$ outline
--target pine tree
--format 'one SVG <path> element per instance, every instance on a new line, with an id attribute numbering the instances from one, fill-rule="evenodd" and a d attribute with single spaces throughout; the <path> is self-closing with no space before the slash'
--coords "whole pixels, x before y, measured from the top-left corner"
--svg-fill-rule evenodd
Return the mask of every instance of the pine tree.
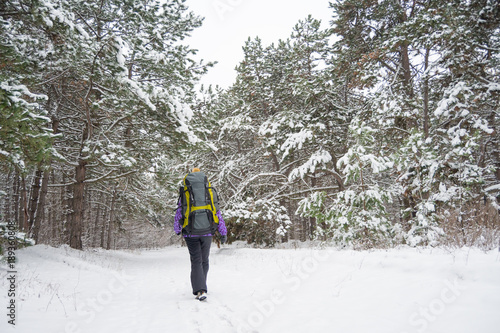
<path id="1" fill-rule="evenodd" d="M 1 13 L 12 27 L 11 34 L 3 33 L 1 37 L 12 38 L 13 50 L 26 50 L 27 57 L 15 56 L 29 64 L 37 65 L 28 77 L 19 70 L 11 76 L 26 83 L 27 90 L 31 89 L 45 97 L 46 102 L 37 104 L 51 123 L 50 127 L 59 134 L 53 144 L 57 154 L 47 162 L 57 169 L 53 180 L 71 200 L 64 199 L 59 213 L 64 227 L 68 231 L 69 245 L 75 248 L 82 248 L 83 236 L 92 213 L 91 198 L 105 194 L 106 201 L 115 203 L 110 211 L 110 226 L 121 224 L 125 217 L 154 210 L 145 198 L 158 202 L 154 188 L 153 166 L 163 159 L 176 156 L 176 152 L 188 144 L 192 132 L 188 125 L 192 112 L 187 105 L 191 102 L 194 83 L 210 64 L 198 63 L 190 59 L 195 52 L 181 43 L 188 33 L 201 25 L 201 19 L 188 11 L 184 1 L 109 1 L 28 2 L 18 1 L 8 2 Z M 36 170 L 33 185 L 33 193 L 47 185 L 49 173 Z M 37 208 L 42 217 L 44 209 L 42 196 L 33 196 L 33 212 Z M 131 207 L 126 212 L 118 207 Z M 164 202 L 160 210 L 167 209 Z M 16 15 L 19 11 L 28 15 Z"/>
<path id="2" fill-rule="evenodd" d="M 377 138 L 392 150 L 395 172 L 399 176 L 395 181 L 402 186 L 392 195 L 402 199 L 403 229 L 410 244 L 435 242 L 441 232 L 440 224 L 453 209 L 458 209 L 476 198 L 489 168 L 485 161 L 489 134 L 494 123 L 489 115 L 492 109 L 481 102 L 486 96 L 497 105 L 499 97 L 490 95 L 490 88 L 496 79 L 492 77 L 495 61 L 488 50 L 495 44 L 498 20 L 493 18 L 498 11 L 498 5 L 488 1 L 467 2 L 463 1 L 434 1 L 423 3 L 404 1 L 378 1 L 341 1 L 333 6 L 338 14 L 334 22 L 334 30 L 342 37 L 336 44 L 336 62 L 353 75 L 350 80 L 352 84 L 364 90 L 369 99 L 369 108 L 359 116 L 370 121 L 370 126 L 381 129 Z"/>
<path id="3" fill-rule="evenodd" d="M 342 105 L 342 98 L 331 80 L 331 72 L 327 71 L 328 38 L 332 32 L 321 29 L 319 21 L 309 17 L 298 22 L 294 28 L 290 38 L 264 47 L 259 38 L 249 39 L 243 49 L 245 57 L 238 67 L 238 74 L 235 84 L 215 103 L 217 117 L 222 118 L 221 130 L 216 146 L 229 154 L 215 153 L 218 163 L 222 163 L 221 179 L 232 185 L 229 190 L 231 200 L 228 204 L 238 232 L 260 243 L 266 233 L 270 244 L 283 239 L 284 230 L 288 236 L 304 239 L 314 237 L 315 219 L 299 220 L 295 217 L 296 199 L 319 188 L 331 191 L 342 185 L 343 181 L 338 172 L 335 161 L 345 137 L 347 113 Z M 257 223 L 250 223 L 252 216 L 256 219 Z"/>
<path id="4" fill-rule="evenodd" d="M 371 128 L 356 118 L 350 125 L 349 136 L 355 140 L 354 144 L 350 146 L 347 153 L 337 161 L 338 166 L 345 178 L 347 188 L 332 195 L 322 192 L 313 193 L 310 197 L 302 200 L 298 211 L 303 216 L 315 217 L 318 221 L 318 234 L 324 239 L 331 239 L 342 245 L 354 245 L 358 247 L 366 247 L 383 246 L 392 233 L 391 224 L 385 209 L 387 202 L 391 200 L 390 193 L 378 184 L 382 177 L 373 178 L 393 166 L 389 158 L 383 155 L 383 149 L 375 141 L 375 133 L 379 130 Z"/>

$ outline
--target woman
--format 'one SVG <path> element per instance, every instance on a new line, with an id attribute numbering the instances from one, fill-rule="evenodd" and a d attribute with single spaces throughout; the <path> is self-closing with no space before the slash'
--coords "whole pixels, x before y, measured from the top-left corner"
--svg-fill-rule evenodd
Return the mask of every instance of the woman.
<path id="1" fill-rule="evenodd" d="M 199 301 L 207 300 L 207 276 L 209 268 L 209 256 L 212 239 L 215 229 L 210 229 L 211 231 L 201 234 L 193 233 L 193 226 L 189 226 L 183 213 L 183 201 L 185 205 L 184 208 L 187 209 L 188 204 L 185 203 L 185 197 L 181 196 L 178 202 L 178 206 L 174 220 L 174 230 L 177 235 L 182 233 L 187 245 L 189 251 L 191 263 L 191 281 L 193 293 Z M 212 188 L 206 177 L 198 168 L 194 168 L 191 173 L 184 178 L 186 184 L 186 179 L 190 179 L 189 187 L 197 187 L 196 181 L 204 178 L 205 182 L 201 187 L 207 190 Z M 219 222 L 214 224 L 217 226 L 217 230 L 221 236 L 221 243 L 224 244 L 227 239 L 227 229 L 220 210 L 216 210 L 216 215 L 213 219 Z M 204 199 L 210 197 L 203 192 Z M 193 200 L 193 191 L 191 193 L 190 199 Z M 215 211 L 213 200 L 211 206 Z M 195 175 L 192 173 L 200 173 Z"/>

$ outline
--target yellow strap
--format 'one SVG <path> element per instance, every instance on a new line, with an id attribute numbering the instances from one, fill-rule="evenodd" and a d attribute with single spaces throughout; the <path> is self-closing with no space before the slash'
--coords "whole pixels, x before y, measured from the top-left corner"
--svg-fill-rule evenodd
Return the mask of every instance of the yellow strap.
<path id="1" fill-rule="evenodd" d="M 188 219 L 190 212 L 190 195 L 186 185 L 185 184 L 185 180 L 188 174 L 184 177 L 183 181 L 184 189 L 184 194 L 186 198 L 186 205 L 187 203 L 184 219 L 183 228 L 187 226 L 188 224 Z"/>
<path id="2" fill-rule="evenodd" d="M 219 221 L 216 210 L 215 203 L 214 205 L 213 193 L 210 182 L 208 182 L 209 189 L 208 189 L 209 191 L 212 209 L 211 210 L 213 214 L 213 217 L 214 223 L 218 224 L 219 222 Z"/>
<path id="3" fill-rule="evenodd" d="M 184 186 L 184 192 L 186 199 L 186 205 L 187 203 L 184 219 L 183 228 L 187 226 L 188 222 L 188 219 L 190 211 L 190 197 L 189 190 L 188 192 L 186 186 Z"/>

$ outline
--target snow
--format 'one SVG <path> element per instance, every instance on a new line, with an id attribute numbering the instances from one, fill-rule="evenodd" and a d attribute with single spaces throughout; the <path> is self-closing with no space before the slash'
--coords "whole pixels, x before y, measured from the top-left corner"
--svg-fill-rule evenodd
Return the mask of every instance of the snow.
<path id="1" fill-rule="evenodd" d="M 39 245 L 17 251 L 17 309 L 16 328 L 8 324 L 4 314 L 0 324 L 0 332 L 94 332 L 149 333 L 162 332 L 317 332 L 321 331 L 358 333 L 469 332 L 498 333 L 500 319 L 497 314 L 500 307 L 500 254 L 496 251 L 483 252 L 477 249 L 466 248 L 454 250 L 423 248 L 403 248 L 387 250 L 363 251 L 303 248 L 275 249 L 260 249 L 244 248 L 241 243 L 221 247 L 212 246 L 209 279 L 209 299 L 205 302 L 194 301 L 189 282 L 189 257 L 186 247 L 174 246 L 156 250 L 116 251 L 93 250 L 77 251 L 67 247 L 55 248 Z M 2 309 L 7 303 L 7 274 L 4 264 L 1 269 Z"/>
<path id="2" fill-rule="evenodd" d="M 283 153 L 282 159 L 289 155 L 291 149 L 302 149 L 303 144 L 308 140 L 312 140 L 314 136 L 312 131 L 308 129 L 304 129 L 297 133 L 292 133 L 287 135 L 288 137 L 280 148 Z"/>
<path id="3" fill-rule="evenodd" d="M 459 107 L 463 105 L 459 101 L 458 95 L 462 93 L 469 93 L 470 88 L 466 86 L 465 82 L 458 82 L 456 85 L 448 88 L 444 95 L 448 95 L 447 97 L 442 99 L 439 103 L 438 106 L 434 112 L 435 117 L 444 116 L 449 116 L 449 109 L 453 106 Z"/>
<path id="4" fill-rule="evenodd" d="M 126 56 L 129 52 L 129 48 L 123 39 L 119 36 L 114 36 L 117 49 L 117 53 L 116 56 L 118 64 L 122 67 L 123 71 L 123 75 L 126 76 L 128 75 L 128 71 L 126 67 Z"/>
<path id="5" fill-rule="evenodd" d="M 18 103 L 25 106 L 37 107 L 38 105 L 35 103 L 27 103 L 24 99 L 20 98 L 23 94 L 30 98 L 35 99 L 47 100 L 49 98 L 45 95 L 41 94 L 37 94 L 30 92 L 28 88 L 24 85 L 11 84 L 7 82 L 0 82 L 0 88 L 7 91 L 12 95 L 8 98 L 14 103 Z"/>
<path id="6" fill-rule="evenodd" d="M 331 155 L 327 151 L 321 150 L 315 153 L 311 156 L 307 162 L 297 168 L 294 169 L 290 172 L 289 179 L 291 181 L 299 177 L 302 178 L 308 173 L 314 173 L 318 165 L 322 165 L 327 163 L 331 161 L 332 159 Z"/>
<path id="7" fill-rule="evenodd" d="M 500 190 L 500 184 L 497 184 L 495 185 L 490 186 L 484 190 L 487 192 L 496 190 Z"/>
<path id="8" fill-rule="evenodd" d="M 489 83 L 488 87 L 488 91 L 492 92 L 495 91 L 499 91 L 500 89 L 500 83 L 492 82 L 490 83 Z"/>

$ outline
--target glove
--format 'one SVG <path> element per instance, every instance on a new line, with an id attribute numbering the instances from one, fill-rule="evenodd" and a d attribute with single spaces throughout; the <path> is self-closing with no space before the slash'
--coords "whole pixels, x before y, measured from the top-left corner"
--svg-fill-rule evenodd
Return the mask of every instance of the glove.
<path id="1" fill-rule="evenodd" d="M 221 244 L 225 244 L 227 241 L 227 235 L 221 235 Z"/>

